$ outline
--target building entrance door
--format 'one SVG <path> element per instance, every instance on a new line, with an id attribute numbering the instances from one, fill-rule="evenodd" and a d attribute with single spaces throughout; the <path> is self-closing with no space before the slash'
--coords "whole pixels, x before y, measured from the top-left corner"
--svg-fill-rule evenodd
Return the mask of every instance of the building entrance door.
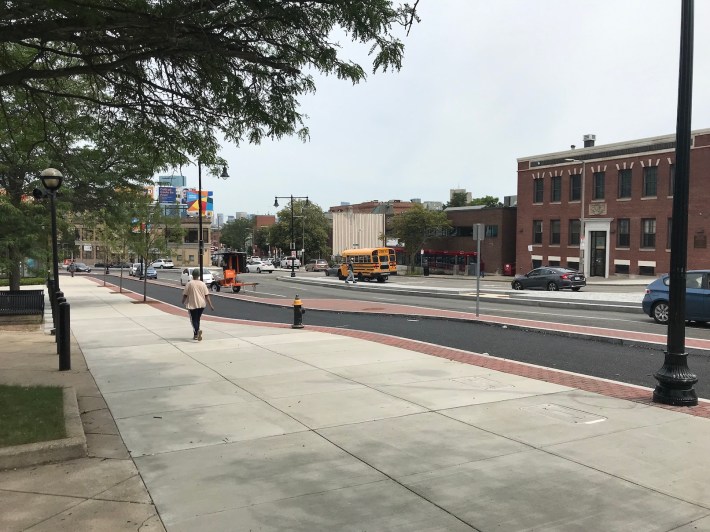
<path id="1" fill-rule="evenodd" d="M 590 272 L 590 276 L 599 276 L 604 277 L 606 269 L 606 231 L 591 231 L 591 241 Z"/>

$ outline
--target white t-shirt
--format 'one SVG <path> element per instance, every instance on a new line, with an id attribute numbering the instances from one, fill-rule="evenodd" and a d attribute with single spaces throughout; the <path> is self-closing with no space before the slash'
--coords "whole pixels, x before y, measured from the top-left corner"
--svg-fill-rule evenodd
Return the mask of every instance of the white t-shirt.
<path id="1" fill-rule="evenodd" d="M 209 291 L 205 283 L 196 278 L 187 283 L 183 291 L 183 295 L 187 296 L 186 307 L 189 310 L 200 308 L 205 308 L 207 304 L 206 297 L 209 293 Z"/>

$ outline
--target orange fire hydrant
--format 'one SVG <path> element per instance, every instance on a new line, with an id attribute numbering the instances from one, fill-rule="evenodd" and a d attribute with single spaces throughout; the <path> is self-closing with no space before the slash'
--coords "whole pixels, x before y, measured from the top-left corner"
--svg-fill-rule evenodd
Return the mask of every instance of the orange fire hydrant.
<path id="1" fill-rule="evenodd" d="M 292 328 L 297 329 L 304 327 L 302 321 L 302 316 L 305 312 L 305 309 L 303 309 L 302 303 L 298 295 L 296 295 L 293 303 L 294 315 L 294 320 Z"/>

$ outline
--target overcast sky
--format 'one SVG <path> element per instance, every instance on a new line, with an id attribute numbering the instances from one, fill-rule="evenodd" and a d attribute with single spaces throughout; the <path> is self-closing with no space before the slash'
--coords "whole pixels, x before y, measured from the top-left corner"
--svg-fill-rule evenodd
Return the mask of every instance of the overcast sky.
<path id="1" fill-rule="evenodd" d="M 421 21 L 404 37 L 405 57 L 401 72 L 371 75 L 358 86 L 331 78 L 317 78 L 317 92 L 301 101 L 312 138 L 305 144 L 293 137 L 259 145 L 224 146 L 222 154 L 228 161 L 231 178 L 226 181 L 203 176 L 203 189 L 215 190 L 215 212 L 227 215 L 240 211 L 256 214 L 275 213 L 274 196 L 307 196 L 325 210 L 342 202 L 419 198 L 425 201 L 448 201 L 450 188 L 466 188 L 475 197 L 516 195 L 516 158 L 568 149 L 572 143 L 582 148 L 584 134 L 595 134 L 597 145 L 675 133 L 676 122 L 681 0 L 420 0 Z M 695 1 L 695 24 L 693 129 L 710 128 L 710 31 L 710 0 Z M 197 187 L 197 168 L 183 168 L 189 186 Z M 362 50 L 342 43 L 352 58 L 363 59 Z"/>

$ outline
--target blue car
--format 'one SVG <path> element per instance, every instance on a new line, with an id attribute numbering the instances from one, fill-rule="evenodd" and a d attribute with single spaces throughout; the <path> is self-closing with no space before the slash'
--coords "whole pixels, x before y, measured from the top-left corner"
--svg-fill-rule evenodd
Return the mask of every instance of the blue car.
<path id="1" fill-rule="evenodd" d="M 709 282 L 710 270 L 694 270 L 686 272 L 686 297 L 685 320 L 705 323 L 710 321 L 710 287 Z M 669 320 L 669 288 L 670 276 L 667 274 L 649 284 L 646 288 L 642 306 L 644 313 L 650 316 L 659 324 L 667 324 Z"/>

